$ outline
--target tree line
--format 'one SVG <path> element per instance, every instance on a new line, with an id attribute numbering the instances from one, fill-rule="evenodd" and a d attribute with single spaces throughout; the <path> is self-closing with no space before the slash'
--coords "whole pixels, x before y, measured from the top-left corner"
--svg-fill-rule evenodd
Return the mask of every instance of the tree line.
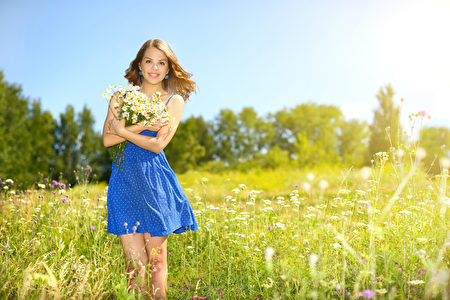
<path id="1" fill-rule="evenodd" d="M 393 101 L 394 91 L 391 85 L 381 88 L 376 96 L 380 106 L 375 110 L 372 124 L 355 119 L 346 119 L 338 106 L 309 102 L 261 116 L 251 107 L 245 107 L 238 113 L 223 108 L 214 119 L 208 121 L 200 117 L 191 117 L 181 122 L 176 134 L 164 151 L 173 169 L 178 173 L 197 168 L 219 171 L 232 168 L 244 171 L 254 168 L 298 168 L 311 167 L 325 164 L 360 167 L 364 165 L 370 165 L 373 154 L 382 151 L 387 152 L 393 148 L 401 148 L 404 141 L 404 132 L 399 123 L 400 109 Z M 42 111 L 40 100 L 31 100 L 23 96 L 20 85 L 7 83 L 0 71 L 0 168 L 0 179 L 12 178 L 24 188 L 28 187 L 46 177 L 65 181 L 70 184 L 76 184 L 81 177 L 89 175 L 100 181 L 108 181 L 111 170 L 111 161 L 108 149 L 103 146 L 101 134 L 93 129 L 94 119 L 90 109 L 85 106 L 81 112 L 76 112 L 71 104 L 55 119 L 49 111 Z M 424 127 L 420 133 L 420 143 L 428 152 L 427 160 L 432 172 L 439 172 L 438 158 L 450 155 L 445 145 L 450 145 L 450 129 L 443 127 Z"/>

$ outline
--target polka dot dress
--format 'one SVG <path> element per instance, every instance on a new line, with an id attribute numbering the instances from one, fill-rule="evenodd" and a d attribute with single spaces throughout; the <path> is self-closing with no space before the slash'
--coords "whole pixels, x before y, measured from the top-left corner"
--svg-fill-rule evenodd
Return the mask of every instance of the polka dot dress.
<path id="1" fill-rule="evenodd" d="M 165 156 L 163 150 L 158 154 L 144 149 L 128 141 L 124 151 L 124 160 L 119 167 L 113 161 L 107 196 L 108 218 L 107 232 L 117 235 L 121 235 L 135 232 L 140 233 L 148 232 L 153 236 L 165 236 L 172 233 L 179 234 L 189 230 L 196 231 L 198 227 L 191 206 Z M 147 136 L 156 136 L 157 132 L 145 130 L 139 134 Z M 121 171 L 123 163 L 123 171 Z"/>

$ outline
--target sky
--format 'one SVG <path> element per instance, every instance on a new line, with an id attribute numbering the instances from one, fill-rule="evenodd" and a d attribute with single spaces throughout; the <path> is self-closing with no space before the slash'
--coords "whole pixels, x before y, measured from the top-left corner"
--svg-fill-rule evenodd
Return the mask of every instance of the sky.
<path id="1" fill-rule="evenodd" d="M 70 103 L 78 113 L 85 105 L 93 112 L 96 122 L 94 127 L 100 133 L 107 111 L 107 102 L 102 96 L 109 84 L 128 84 L 124 77 L 124 72 L 144 42 L 149 39 L 159 38 L 167 42 L 174 51 L 184 69 L 192 73 L 199 90 L 184 107 L 183 119 L 193 116 L 201 116 L 207 120 L 213 120 L 222 109 L 230 109 L 237 113 L 245 107 L 253 107 L 260 116 L 309 102 L 340 107 L 347 119 L 354 118 L 371 122 L 378 103 L 376 95 L 380 89 L 390 83 L 395 91 L 394 102 L 402 108 L 402 123 L 407 129 L 410 124 L 406 119 L 409 114 L 424 111 L 432 117 L 424 125 L 450 127 L 450 0 L 380 0 L 376 1 L 346 0 L 304 1 L 300 0 L 158 1 L 52 1 L 0 0 L 0 32 L 2 39 L 0 50 L 0 69 L 9 83 L 20 84 L 24 95 L 32 100 L 40 99 L 43 109 L 49 110 L 56 120 Z"/>

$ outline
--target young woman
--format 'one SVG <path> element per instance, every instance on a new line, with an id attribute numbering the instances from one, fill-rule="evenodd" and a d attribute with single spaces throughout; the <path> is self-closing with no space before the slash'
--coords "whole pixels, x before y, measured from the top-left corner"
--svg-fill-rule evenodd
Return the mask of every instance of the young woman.
<path id="1" fill-rule="evenodd" d="M 181 118 L 184 102 L 188 99 L 191 92 L 196 91 L 196 83 L 189 78 L 193 76 L 182 68 L 170 46 L 163 41 L 155 39 L 145 42 L 126 71 L 125 77 L 131 84 L 140 86 L 140 90 L 150 98 L 155 92 L 160 92 L 170 118 L 168 125 L 162 122 L 151 127 L 140 124 L 125 127 L 125 121 L 118 118 L 121 102 L 117 92 L 111 99 L 103 130 L 103 145 L 108 147 L 126 140 L 128 141 L 124 151 L 124 160 L 119 167 L 113 162 L 107 197 L 108 217 L 108 233 L 119 235 L 127 261 L 128 289 L 136 288 L 147 294 L 146 265 L 150 261 L 151 283 L 150 292 L 152 299 L 166 298 L 168 269 L 167 258 L 167 247 L 168 235 L 172 233 L 180 234 L 188 230 L 197 231 L 198 227 L 191 206 L 180 185 L 179 181 L 167 162 L 163 151 L 174 135 Z"/>

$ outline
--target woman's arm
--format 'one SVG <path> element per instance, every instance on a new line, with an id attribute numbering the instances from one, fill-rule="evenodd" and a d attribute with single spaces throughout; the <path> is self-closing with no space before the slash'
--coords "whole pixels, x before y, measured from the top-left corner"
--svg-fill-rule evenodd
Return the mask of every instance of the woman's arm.
<path id="1" fill-rule="evenodd" d="M 115 93 L 111 98 L 110 102 L 107 116 L 104 124 L 103 131 L 103 143 L 105 147 L 109 147 L 117 144 L 127 140 L 124 138 L 119 136 L 111 131 L 111 124 L 114 119 L 119 117 L 120 110 L 121 104 L 118 98 L 118 93 Z M 139 123 L 134 125 L 129 126 L 125 127 L 131 132 L 137 134 L 145 130 L 159 131 L 163 127 L 167 124 L 163 123 L 158 123 L 152 126 Z M 116 108 L 115 103 L 119 104 Z"/>
<path id="2" fill-rule="evenodd" d="M 124 122 L 120 122 L 119 120 L 112 120 L 111 125 L 111 130 L 120 137 L 125 139 L 142 148 L 158 154 L 165 148 L 173 137 L 180 122 L 184 103 L 183 98 L 179 95 L 174 95 L 167 108 L 170 118 L 170 126 L 164 126 L 158 133 L 156 137 L 150 137 L 137 134 L 131 131 L 126 127 L 124 126 Z"/>

